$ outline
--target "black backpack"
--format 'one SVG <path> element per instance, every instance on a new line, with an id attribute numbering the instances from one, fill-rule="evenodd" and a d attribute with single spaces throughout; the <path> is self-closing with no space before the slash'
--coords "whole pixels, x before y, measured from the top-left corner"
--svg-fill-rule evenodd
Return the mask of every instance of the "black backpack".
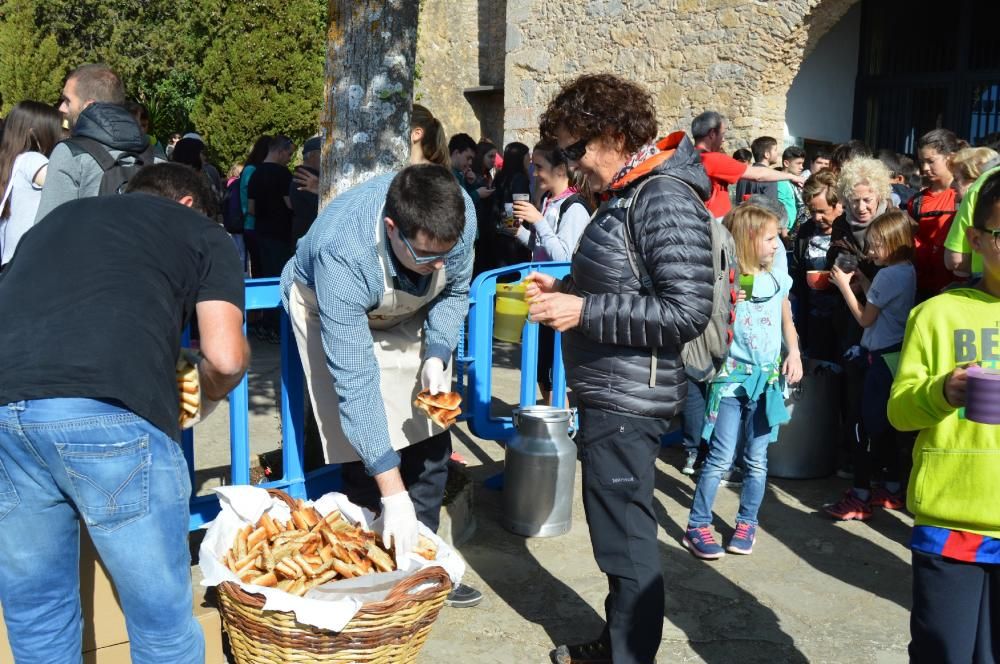
<path id="1" fill-rule="evenodd" d="M 78 136 L 63 140 L 74 156 L 86 153 L 92 157 L 102 169 L 103 173 L 98 193 L 99 196 L 124 193 L 127 183 L 143 166 L 154 164 L 154 152 L 152 146 L 148 145 L 142 153 L 137 153 L 124 151 L 116 158 L 111 155 L 107 147 L 99 142 L 90 138 Z"/>
<path id="2" fill-rule="evenodd" d="M 227 187 L 223 196 L 222 205 L 222 210 L 223 224 L 227 232 L 234 234 L 242 234 L 244 231 L 244 226 L 245 220 L 242 208 L 240 192 L 240 178 L 235 178 Z"/>

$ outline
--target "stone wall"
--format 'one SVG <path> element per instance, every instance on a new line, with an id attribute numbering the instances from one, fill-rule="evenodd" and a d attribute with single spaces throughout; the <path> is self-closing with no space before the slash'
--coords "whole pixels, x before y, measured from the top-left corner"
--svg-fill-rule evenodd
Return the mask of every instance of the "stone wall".
<path id="1" fill-rule="evenodd" d="M 762 133 L 782 137 L 786 92 L 802 61 L 819 39 L 857 0 L 507 0 L 503 141 L 531 141 L 536 137 L 538 115 L 561 84 L 584 72 L 610 71 L 645 83 L 656 97 L 662 133 L 678 128 L 688 129 L 692 118 L 705 109 L 716 109 L 730 119 L 731 132 L 727 148 L 733 151 Z M 425 62 L 419 90 L 438 99 L 427 102 L 453 120 L 454 126 L 469 127 L 471 106 L 458 89 L 477 77 L 476 47 L 482 21 L 475 18 L 480 8 L 491 5 L 473 0 L 423 0 L 418 60 Z M 444 57 L 429 67 L 430 54 L 452 49 L 456 55 Z"/>
<path id="2" fill-rule="evenodd" d="M 464 132 L 476 139 L 487 136 L 498 142 L 502 138 L 504 109 L 503 86 L 505 56 L 504 45 L 506 30 L 506 0 L 421 0 L 416 61 L 420 74 L 415 87 L 416 100 L 430 109 L 444 124 L 448 134 Z"/>
<path id="3" fill-rule="evenodd" d="M 504 141 L 519 140 L 530 142 L 537 135 L 537 117 L 559 85 L 582 73 L 610 71 L 644 83 L 656 98 L 662 134 L 674 129 L 689 129 L 691 119 L 705 109 L 716 109 L 730 119 L 729 151 L 746 144 L 761 133 L 782 137 L 786 92 L 802 60 L 817 40 L 858 0 L 509 0 L 507 10 Z"/>

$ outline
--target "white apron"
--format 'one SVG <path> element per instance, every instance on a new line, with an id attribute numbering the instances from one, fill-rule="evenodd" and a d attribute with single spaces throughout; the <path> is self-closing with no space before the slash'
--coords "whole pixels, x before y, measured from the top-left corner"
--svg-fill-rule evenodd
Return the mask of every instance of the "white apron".
<path id="1" fill-rule="evenodd" d="M 384 291 L 381 304 L 367 315 L 373 339 L 373 350 L 380 369 L 381 394 L 387 417 L 389 438 L 393 448 L 397 451 L 444 431 L 412 405 L 421 390 L 420 373 L 423 357 L 423 325 L 426 319 L 426 308 L 444 288 L 446 279 L 445 268 L 433 273 L 426 293 L 420 297 L 395 289 L 389 267 L 388 247 L 385 238 L 384 223 L 380 218 L 375 236 L 382 265 Z M 359 456 L 346 437 L 341 427 L 337 393 L 327 365 L 322 343 L 320 321 L 314 289 L 295 282 L 289 293 L 290 316 L 324 450 L 326 463 L 341 463 L 359 460 Z M 446 380 L 451 381 L 451 362 L 445 372 Z"/>

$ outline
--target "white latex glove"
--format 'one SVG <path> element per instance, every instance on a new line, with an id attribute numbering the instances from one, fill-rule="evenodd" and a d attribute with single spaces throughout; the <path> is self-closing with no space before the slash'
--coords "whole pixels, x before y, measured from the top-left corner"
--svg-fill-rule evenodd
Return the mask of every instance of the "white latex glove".
<path id="1" fill-rule="evenodd" d="M 381 498 L 383 529 L 382 539 L 386 547 L 395 552 L 395 558 L 398 566 L 406 554 L 414 550 L 418 542 L 418 527 L 414 507 L 407 491 Z"/>
<path id="2" fill-rule="evenodd" d="M 431 395 L 435 395 L 444 392 L 450 391 L 450 386 L 445 377 L 443 361 L 439 358 L 431 357 L 424 361 L 421 373 L 421 381 L 422 389 L 429 391 Z"/>

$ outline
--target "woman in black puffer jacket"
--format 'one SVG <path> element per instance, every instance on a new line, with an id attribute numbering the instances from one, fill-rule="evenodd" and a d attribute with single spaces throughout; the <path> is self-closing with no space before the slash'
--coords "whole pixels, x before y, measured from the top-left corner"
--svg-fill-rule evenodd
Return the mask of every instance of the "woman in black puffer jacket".
<path id="1" fill-rule="evenodd" d="M 712 219 L 704 204 L 711 187 L 696 150 L 681 131 L 656 142 L 657 126 L 652 97 L 639 86 L 611 75 L 585 75 L 568 84 L 556 95 L 541 118 L 541 135 L 557 142 L 571 166 L 584 174 L 594 192 L 606 192 L 610 197 L 586 229 L 573 259 L 570 277 L 561 281 L 537 273 L 530 277 L 531 319 L 561 330 L 568 384 L 578 397 L 580 428 L 577 438 L 582 462 L 584 502 L 595 558 L 609 578 L 610 591 L 606 601 L 607 627 L 596 641 L 557 648 L 554 661 L 564 664 L 585 660 L 645 664 L 653 662 L 661 638 L 664 602 L 653 502 L 654 469 L 662 435 L 682 409 L 686 394 L 686 378 L 679 348 L 706 328 L 712 308 L 713 278 L 710 226 Z M 636 259 L 630 262 L 623 225 L 630 206 Z M 645 288 L 637 277 L 644 266 L 649 279 Z"/>

